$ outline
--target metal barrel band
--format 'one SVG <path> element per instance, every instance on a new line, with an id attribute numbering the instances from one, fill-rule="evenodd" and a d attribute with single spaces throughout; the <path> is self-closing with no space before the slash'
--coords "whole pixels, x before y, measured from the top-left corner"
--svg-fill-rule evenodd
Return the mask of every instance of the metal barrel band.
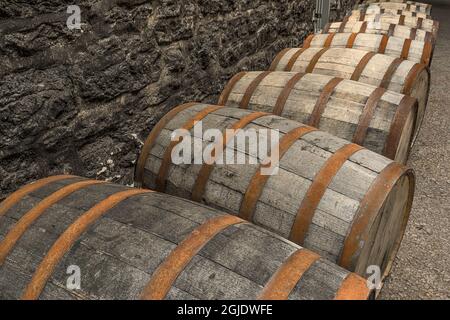
<path id="1" fill-rule="evenodd" d="M 362 58 L 356 67 L 351 77 L 351 80 L 355 81 L 359 81 L 360 78 L 363 72 L 370 61 L 376 54 L 375 52 L 367 52 Z"/>
<path id="2" fill-rule="evenodd" d="M 289 60 L 286 66 L 285 67 L 284 71 L 288 72 L 292 70 L 297 60 L 303 52 L 304 52 L 308 49 L 302 48 L 300 48 L 295 52 Z"/>
<path id="3" fill-rule="evenodd" d="M 245 221 L 235 216 L 229 215 L 224 215 L 206 221 L 190 233 L 169 255 L 156 270 L 153 274 L 150 280 L 141 294 L 141 300 L 163 300 L 166 296 L 180 274 L 204 246 L 213 238 L 218 234 L 227 228 L 233 225 L 244 223 Z"/>
<path id="4" fill-rule="evenodd" d="M 287 300 L 295 287 L 302 277 L 316 261 L 320 259 L 320 256 L 306 249 L 299 249 L 290 256 L 278 269 L 272 276 L 260 294 L 257 300 Z"/>
<path id="5" fill-rule="evenodd" d="M 54 176 L 42 179 L 29 184 L 21 188 L 7 197 L 4 201 L 0 203 L 0 217 L 6 214 L 8 211 L 10 209 L 26 196 L 33 192 L 38 190 L 49 184 L 62 180 L 68 179 L 75 178 L 75 176 L 67 175 L 57 175 L 59 176 Z"/>
<path id="6" fill-rule="evenodd" d="M 404 26 L 405 24 L 405 18 L 407 18 L 403 15 L 401 15 L 400 14 L 399 19 L 398 25 Z"/>
<path id="7" fill-rule="evenodd" d="M 431 42 L 424 42 L 424 46 L 421 58 L 421 63 L 425 64 L 426 65 L 430 65 L 432 53 L 433 53 L 433 46 Z"/>
<path id="8" fill-rule="evenodd" d="M 312 183 L 303 199 L 297 212 L 296 217 L 288 239 L 302 246 L 310 226 L 312 222 L 314 214 L 320 202 L 328 187 L 336 175 L 348 159 L 356 153 L 364 148 L 361 146 L 352 143 L 346 145 L 334 153 L 325 163 L 313 179 Z"/>
<path id="9" fill-rule="evenodd" d="M 227 145 L 234 137 L 237 132 L 249 124 L 253 121 L 259 118 L 270 115 L 269 113 L 261 112 L 254 112 L 250 113 L 241 119 L 236 122 L 231 128 L 234 131 L 233 134 L 229 135 L 225 133 L 224 136 L 225 137 L 221 143 L 220 150 L 218 154 L 211 155 L 210 163 L 214 163 L 214 158 L 218 158 L 222 153 L 225 149 Z M 198 202 L 202 200 L 206 187 L 208 181 L 213 169 L 215 165 L 211 164 L 204 163 L 201 168 L 197 176 L 192 192 L 191 199 Z"/>
<path id="10" fill-rule="evenodd" d="M 276 56 L 271 65 L 269 69 L 269 71 L 276 71 L 277 68 L 279 64 L 282 59 L 291 49 L 292 48 L 285 48 Z"/>
<path id="11" fill-rule="evenodd" d="M 344 241 L 344 245 L 339 258 L 339 265 L 347 269 L 352 270 L 356 267 L 356 263 L 355 259 L 362 249 L 361 244 L 364 244 L 368 237 L 369 229 L 387 199 L 390 192 L 400 177 L 407 172 L 407 168 L 399 163 L 393 162 L 383 169 L 372 184 L 362 200 L 356 213 L 349 231 Z"/>
<path id="12" fill-rule="evenodd" d="M 83 181 L 74 183 L 63 187 L 41 201 L 18 220 L 16 224 L 11 228 L 5 237 L 0 243 L 0 265 L 2 265 L 6 259 L 6 258 L 16 244 L 29 228 L 30 226 L 34 224 L 36 220 L 42 216 L 46 210 L 61 200 L 77 191 L 90 186 L 105 182 L 94 180 L 85 180 Z"/>
<path id="13" fill-rule="evenodd" d="M 322 56 L 322 55 L 326 53 L 330 48 L 323 48 L 315 54 L 308 65 L 305 70 L 305 73 L 311 73 L 313 72 L 316 65 Z"/>
<path id="14" fill-rule="evenodd" d="M 270 177 L 269 175 L 262 175 L 262 166 L 260 166 L 248 185 L 241 204 L 239 212 L 239 216 L 244 219 L 252 222 L 257 203 L 261 196 L 265 186 Z M 285 134 L 280 140 L 278 147 L 279 151 L 279 161 L 281 161 L 286 153 L 294 143 L 307 134 L 318 130 L 314 128 L 306 126 L 302 126 L 294 129 Z M 272 163 L 273 167 L 276 164 Z"/>
<path id="15" fill-rule="evenodd" d="M 411 46 L 412 42 L 412 40 L 410 39 L 405 39 L 404 42 L 401 53 L 401 58 L 404 59 L 408 59 Z"/>
<path id="16" fill-rule="evenodd" d="M 346 48 L 353 48 L 355 41 L 358 35 L 358 33 L 351 33 L 346 44 Z"/>
<path id="17" fill-rule="evenodd" d="M 288 82 L 281 92 L 278 98 L 277 99 L 275 106 L 272 113 L 279 116 L 282 114 L 286 103 L 292 91 L 297 83 L 303 78 L 305 74 L 303 73 L 296 73 Z"/>
<path id="18" fill-rule="evenodd" d="M 385 88 L 377 87 L 372 93 L 369 97 L 365 105 L 360 117 L 352 142 L 356 144 L 363 145 L 366 138 L 369 127 L 374 114 L 375 110 L 379 103 L 386 90 Z"/>
<path id="19" fill-rule="evenodd" d="M 396 28 L 396 24 L 390 24 L 389 27 L 387 35 L 390 36 L 394 36 Z"/>
<path id="20" fill-rule="evenodd" d="M 416 40 L 417 34 L 417 30 L 419 29 L 415 28 L 411 28 L 410 39 L 412 40 Z"/>
<path id="21" fill-rule="evenodd" d="M 315 36 L 315 34 L 312 34 L 308 36 L 303 43 L 303 46 L 302 47 L 306 49 L 310 47 L 312 41 Z"/>
<path id="22" fill-rule="evenodd" d="M 170 166 L 172 163 L 172 152 L 175 147 L 182 141 L 182 137 L 177 141 L 171 141 L 164 154 L 156 179 L 156 191 L 160 192 L 164 192 L 166 190 L 167 176 Z M 183 125 L 181 129 L 190 131 L 194 127 L 196 123 L 202 120 L 210 114 L 224 107 L 220 106 L 210 105 L 205 108 L 197 113 L 194 117 L 190 119 Z"/>
<path id="23" fill-rule="evenodd" d="M 387 89 L 388 89 L 390 85 L 394 75 L 397 70 L 404 60 L 401 58 L 397 58 L 395 59 L 394 59 L 386 71 L 384 76 L 380 83 L 380 87 Z"/>
<path id="24" fill-rule="evenodd" d="M 327 23 L 322 31 L 322 34 L 327 34 L 329 31 L 331 27 L 331 23 Z"/>
<path id="25" fill-rule="evenodd" d="M 390 38 L 386 35 L 382 35 L 382 36 L 378 50 L 378 53 L 383 54 L 384 54 Z"/>
<path id="26" fill-rule="evenodd" d="M 361 29 L 360 27 L 359 33 L 365 33 L 367 29 L 368 25 L 368 23 L 369 22 L 365 21 L 361 24 Z"/>
<path id="27" fill-rule="evenodd" d="M 345 28 L 349 20 L 349 17 L 348 16 L 344 18 L 339 27 L 338 32 L 338 33 L 342 33 L 345 32 Z"/>
<path id="28" fill-rule="evenodd" d="M 326 39 L 324 43 L 324 46 L 325 48 L 329 48 L 331 46 L 333 39 L 336 34 L 337 33 L 330 33 Z"/>
<path id="29" fill-rule="evenodd" d="M 353 273 L 349 273 L 342 283 L 334 299 L 335 300 L 366 300 L 369 298 L 371 291 L 367 285 L 367 281 L 361 277 Z"/>
<path id="30" fill-rule="evenodd" d="M 229 97 L 236 84 L 248 73 L 244 72 L 239 72 L 239 73 L 232 77 L 232 78 L 227 84 L 221 94 L 219 98 L 218 105 L 223 106 L 227 104 Z"/>
<path id="31" fill-rule="evenodd" d="M 260 73 L 250 84 L 246 90 L 242 99 L 239 105 L 240 109 L 247 109 L 249 105 L 251 99 L 254 93 L 259 85 L 271 72 L 272 71 L 267 71 Z"/>
<path id="32" fill-rule="evenodd" d="M 417 100 L 409 96 L 404 96 L 399 105 L 392 121 L 388 136 L 386 140 L 385 145 L 383 151 L 383 155 L 390 159 L 395 160 L 398 148 L 406 121 L 411 113 L 415 111 L 416 116 L 418 107 Z M 414 134 L 415 130 L 412 130 L 412 134 L 411 139 L 413 139 Z M 414 121 L 413 128 L 415 128 L 416 124 Z"/>
<path id="33" fill-rule="evenodd" d="M 420 18 L 417 19 L 417 27 L 418 29 L 422 29 L 423 25 L 423 23 L 424 19 L 420 17 Z"/>
<path id="34" fill-rule="evenodd" d="M 50 249 L 37 268 L 31 280 L 27 286 L 21 298 L 23 300 L 33 300 L 38 299 L 48 280 L 61 260 L 79 238 L 89 227 L 109 210 L 116 206 L 123 201 L 133 196 L 153 192 L 148 190 L 132 189 L 114 194 L 99 203 L 81 215 L 76 221 L 72 223 L 56 241 Z"/>
<path id="35" fill-rule="evenodd" d="M 135 173 L 135 183 L 136 187 L 141 188 L 143 185 L 145 166 L 150 153 L 153 148 L 155 144 L 157 139 L 162 131 L 171 120 L 181 112 L 192 107 L 198 103 L 193 102 L 191 103 L 184 104 L 173 109 L 166 114 L 154 127 L 145 141 L 144 145 L 141 150 L 136 166 Z"/>
<path id="36" fill-rule="evenodd" d="M 333 78 L 326 84 L 317 100 L 313 110 L 310 116 L 307 124 L 313 127 L 319 127 L 322 116 L 327 104 L 336 88 L 344 79 L 335 77 Z"/>
<path id="37" fill-rule="evenodd" d="M 414 84 L 417 78 L 420 73 L 421 72 L 425 70 L 429 73 L 429 69 L 426 65 L 417 63 L 411 69 L 405 79 L 404 86 L 402 92 L 403 94 L 407 95 L 411 95 L 413 87 Z"/>

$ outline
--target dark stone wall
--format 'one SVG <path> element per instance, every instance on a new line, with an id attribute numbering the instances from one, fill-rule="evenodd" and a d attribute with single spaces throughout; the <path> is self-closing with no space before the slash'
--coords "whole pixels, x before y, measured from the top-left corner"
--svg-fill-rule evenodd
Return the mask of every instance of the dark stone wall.
<path id="1" fill-rule="evenodd" d="M 54 174 L 69 173 L 127 184 L 132 182 L 133 167 L 143 140 L 157 121 L 170 109 L 184 102 L 195 101 L 215 102 L 227 80 L 238 71 L 266 69 L 277 52 L 286 47 L 299 45 L 304 37 L 313 30 L 311 19 L 315 0 L 170 0 L 147 1 L 143 0 L 44 0 L 1 0 L 0 8 L 0 199 L 27 182 Z M 81 6 L 82 30 L 71 30 L 66 26 L 67 6 L 73 4 Z M 333 18 L 340 18 L 354 1 L 350 0 L 338 0 L 341 5 L 335 8 Z"/>

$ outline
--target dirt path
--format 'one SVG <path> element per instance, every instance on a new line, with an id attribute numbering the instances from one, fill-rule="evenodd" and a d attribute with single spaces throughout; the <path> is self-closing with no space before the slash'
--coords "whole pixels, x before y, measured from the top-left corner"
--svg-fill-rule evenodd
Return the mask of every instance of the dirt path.
<path id="1" fill-rule="evenodd" d="M 417 185 L 415 201 L 410 222 L 392 273 L 381 294 L 381 299 L 450 299 L 450 1 L 445 0 L 437 1 L 428 0 L 433 4 L 433 18 L 440 21 L 441 27 L 431 70 L 432 74 L 431 92 L 426 116 L 419 139 L 412 153 L 410 164 L 415 170 L 417 175 Z"/>

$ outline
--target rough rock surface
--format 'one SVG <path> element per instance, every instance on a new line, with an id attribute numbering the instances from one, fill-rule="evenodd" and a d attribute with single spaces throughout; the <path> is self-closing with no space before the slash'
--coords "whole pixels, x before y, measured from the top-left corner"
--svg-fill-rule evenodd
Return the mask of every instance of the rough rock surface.
<path id="1" fill-rule="evenodd" d="M 299 45 L 304 37 L 313 30 L 312 17 L 315 1 L 293 0 L 146 0 L 42 0 L 30 2 L 26 0 L 1 0 L 0 8 L 0 199 L 27 182 L 53 174 L 70 173 L 128 184 L 132 181 L 133 167 L 143 139 L 159 119 L 169 110 L 179 104 L 188 101 L 214 102 L 229 78 L 238 71 L 265 69 L 278 51 L 286 47 Z M 81 30 L 71 30 L 65 25 L 68 18 L 67 6 L 75 3 L 81 7 Z M 353 0 L 334 1 L 333 17 L 340 19 L 353 4 Z"/>

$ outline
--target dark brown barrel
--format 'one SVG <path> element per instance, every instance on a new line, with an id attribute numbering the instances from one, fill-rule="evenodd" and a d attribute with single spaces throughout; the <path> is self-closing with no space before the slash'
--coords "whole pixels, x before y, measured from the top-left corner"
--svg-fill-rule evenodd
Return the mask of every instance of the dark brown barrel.
<path id="1" fill-rule="evenodd" d="M 240 216 L 299 244 L 344 267 L 364 276 L 369 265 L 379 265 L 384 275 L 388 273 L 406 226 L 414 193 L 414 174 L 410 169 L 360 146 L 292 120 L 265 113 L 225 107 L 213 110 L 206 104 L 196 104 L 186 108 L 182 106 L 160 121 L 165 125 L 156 126 L 146 141 L 136 167 L 136 185 L 192 199 Z M 261 153 L 258 157 L 262 161 L 257 161 L 255 151 L 264 149 L 261 140 L 251 141 L 245 137 L 260 134 L 264 137 L 265 130 L 280 132 L 271 149 L 274 153 L 274 159 Z M 201 117 L 201 131 L 205 133 L 209 129 L 224 133 L 225 137 L 211 142 L 210 138 L 197 131 L 199 127 L 187 129 L 190 133 L 178 139 L 174 132 Z M 196 155 L 205 156 L 198 163 L 188 160 L 175 165 L 172 155 L 181 154 L 192 160 L 193 155 L 188 149 L 193 143 Z M 230 151 L 234 159 L 242 158 L 246 160 L 243 164 L 231 164 L 222 158 L 230 159 Z M 280 169 L 270 175 L 268 163 Z M 280 156 L 275 157 L 277 149 Z"/>
<path id="2" fill-rule="evenodd" d="M 434 38 L 437 38 L 437 34 L 439 30 L 439 22 L 431 19 L 426 19 L 422 17 L 417 17 L 401 15 L 381 14 L 366 14 L 358 12 L 354 12 L 351 16 L 348 17 L 348 21 L 375 22 L 379 22 L 383 23 L 403 25 L 408 27 L 420 29 L 432 33 Z"/>
<path id="3" fill-rule="evenodd" d="M 427 65 L 415 63 L 411 61 L 400 58 L 396 58 L 383 54 L 379 54 L 369 51 L 347 48 L 292 48 L 292 49 L 281 52 L 275 59 L 270 68 L 271 71 L 284 71 L 301 72 L 322 74 L 357 81 L 368 84 L 381 87 L 389 90 L 411 96 L 417 99 L 419 107 L 418 112 L 417 133 L 420 128 L 428 100 L 430 85 L 430 72 Z"/>
<path id="4" fill-rule="evenodd" d="M 408 26 L 389 23 L 387 22 L 348 21 L 346 22 L 335 22 L 327 24 L 324 29 L 325 33 L 331 33 L 335 32 L 340 33 L 363 33 L 378 34 L 398 37 L 400 38 L 407 39 L 430 42 L 434 45 L 436 40 L 434 35 L 430 32 L 421 29 L 408 27 Z"/>
<path id="5" fill-rule="evenodd" d="M 410 150 L 415 130 L 418 104 L 416 99 L 381 88 L 349 80 L 342 80 L 334 87 L 329 86 L 335 78 L 325 75 L 288 72 L 271 72 L 260 82 L 249 97 L 248 103 L 242 104 L 245 93 L 258 79 L 262 72 L 244 72 L 228 83 L 218 103 L 227 106 L 273 113 L 277 115 L 316 127 L 339 137 L 353 142 L 401 163 L 406 163 Z"/>
<path id="6" fill-rule="evenodd" d="M 132 189 L 122 186 L 71 176 L 59 176 L 47 178 L 29 185 L 13 194 L 0 205 L 0 299 L 153 299 L 340 299 L 367 299 L 369 292 L 365 280 L 274 234 L 257 227 L 237 217 L 179 198 L 146 190 Z M 80 289 L 66 286 L 70 276 L 76 267 L 81 277 Z"/>
<path id="7" fill-rule="evenodd" d="M 397 58 L 402 58 L 410 60 L 414 62 L 429 65 L 431 61 L 433 52 L 433 43 L 430 41 L 421 41 L 389 36 L 385 35 L 365 33 L 332 33 L 328 34 L 314 34 L 309 36 L 304 43 L 303 48 L 322 48 L 326 47 L 339 48 L 351 48 L 379 53 L 385 54 Z M 328 41 L 331 35 L 333 40 Z"/>

